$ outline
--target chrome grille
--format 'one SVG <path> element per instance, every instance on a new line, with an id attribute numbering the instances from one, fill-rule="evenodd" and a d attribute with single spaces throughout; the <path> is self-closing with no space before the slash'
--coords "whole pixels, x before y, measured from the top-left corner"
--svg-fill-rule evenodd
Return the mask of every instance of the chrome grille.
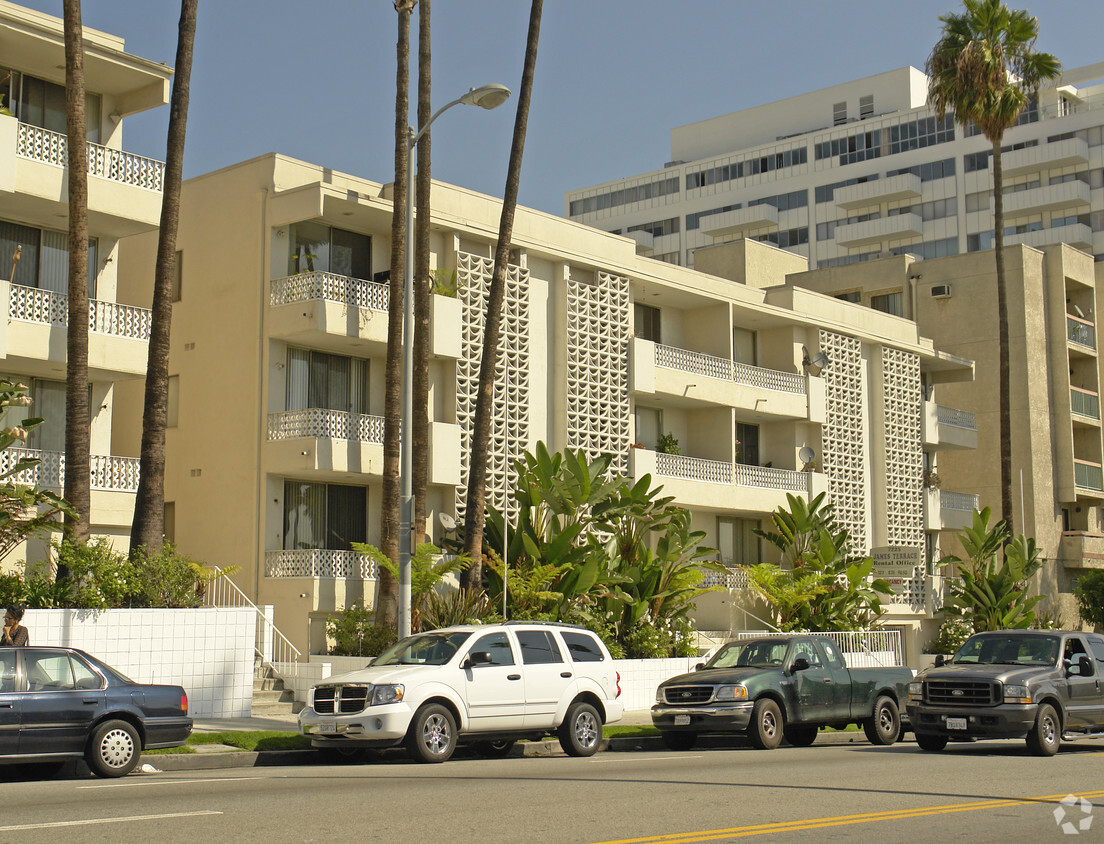
<path id="1" fill-rule="evenodd" d="M 946 681 L 932 680 L 925 683 L 926 700 L 930 703 L 937 704 L 964 705 L 990 705 L 1001 701 L 999 684 L 988 681 L 950 680 Z"/>
<path id="2" fill-rule="evenodd" d="M 663 689 L 666 703 L 674 705 L 686 705 L 706 703 L 713 699 L 714 691 L 714 686 L 674 686 Z"/>
<path id="3" fill-rule="evenodd" d="M 361 712 L 367 707 L 368 696 L 371 685 L 342 685 L 340 686 L 322 686 L 316 687 L 314 695 L 314 709 L 317 714 L 345 714 Z"/>

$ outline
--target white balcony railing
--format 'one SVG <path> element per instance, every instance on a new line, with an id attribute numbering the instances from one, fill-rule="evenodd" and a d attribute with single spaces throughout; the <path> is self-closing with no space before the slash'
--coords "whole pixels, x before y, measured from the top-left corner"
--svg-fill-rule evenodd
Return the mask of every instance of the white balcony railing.
<path id="1" fill-rule="evenodd" d="M 164 172 L 164 163 L 100 145 L 88 143 L 88 174 L 113 181 L 159 192 L 163 192 Z M 66 135 L 20 122 L 18 129 L 17 156 L 61 167 L 67 167 L 67 140 Z"/>
<path id="2" fill-rule="evenodd" d="M 655 344 L 655 366 L 721 379 L 760 388 L 805 395 L 806 385 L 804 376 L 793 373 L 763 368 L 736 362 L 729 359 L 664 345 Z"/>
<path id="3" fill-rule="evenodd" d="M 275 279 L 270 282 L 270 303 L 274 306 L 312 300 L 323 300 L 385 312 L 389 309 L 389 285 L 326 272 L 316 271 Z"/>
<path id="4" fill-rule="evenodd" d="M 270 413 L 268 419 L 268 440 L 277 440 L 304 438 L 325 438 L 346 440 L 356 442 L 382 444 L 384 433 L 384 418 L 380 417 L 327 409 L 311 408 L 307 409 Z"/>
<path id="5" fill-rule="evenodd" d="M 978 495 L 976 494 L 958 492 L 943 490 L 939 490 L 939 504 L 941 509 L 950 510 L 972 512 L 978 508 Z"/>
<path id="6" fill-rule="evenodd" d="M 21 459 L 28 458 L 41 460 L 36 466 L 23 470 L 12 478 L 16 483 L 60 490 L 64 487 L 65 475 L 65 454 L 60 452 L 21 448 L 9 448 L 0 453 L 0 473 L 10 471 Z M 140 474 L 140 461 L 136 458 L 100 455 L 91 455 L 90 489 L 123 492 L 136 492 Z"/>
<path id="7" fill-rule="evenodd" d="M 353 578 L 367 580 L 378 579 L 378 571 L 376 565 L 369 557 L 350 550 L 346 551 L 319 549 L 296 549 L 265 551 L 265 575 L 271 577 Z"/>
<path id="8" fill-rule="evenodd" d="M 749 566 L 721 562 L 728 571 L 724 573 L 711 570 L 704 571 L 702 580 L 700 584 L 703 587 L 719 586 L 729 589 L 750 589 Z"/>
<path id="9" fill-rule="evenodd" d="M 809 489 L 809 474 L 804 472 L 741 464 L 670 454 L 656 453 L 656 475 L 694 481 L 730 485 L 734 483 L 743 486 L 808 493 Z"/>
<path id="10" fill-rule="evenodd" d="M 1067 337 L 1069 341 L 1083 347 L 1095 350 L 1095 323 L 1067 314 Z"/>
<path id="11" fill-rule="evenodd" d="M 810 473 L 800 471 L 742 464 L 736 464 L 736 481 L 739 485 L 804 493 L 808 493 L 810 488 Z"/>
<path id="12" fill-rule="evenodd" d="M 148 309 L 101 300 L 91 300 L 89 304 L 89 331 L 149 342 L 153 313 Z M 12 284 L 8 313 L 10 319 L 49 325 L 66 326 L 68 317 L 68 294 Z"/>
<path id="13" fill-rule="evenodd" d="M 936 407 L 936 416 L 938 423 L 973 431 L 977 431 L 976 418 L 975 413 L 959 409 L 938 405 Z"/>

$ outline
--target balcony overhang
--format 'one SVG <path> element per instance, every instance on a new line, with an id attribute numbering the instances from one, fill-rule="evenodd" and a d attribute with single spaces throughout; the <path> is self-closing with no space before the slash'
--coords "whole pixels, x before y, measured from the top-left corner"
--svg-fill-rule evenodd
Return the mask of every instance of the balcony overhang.
<path id="1" fill-rule="evenodd" d="M 891 177 L 838 188 L 834 191 L 834 203 L 842 209 L 850 210 L 877 205 L 886 202 L 918 198 L 922 195 L 921 180 L 916 174 L 904 173 Z"/>
<path id="2" fill-rule="evenodd" d="M 391 201 L 375 194 L 370 194 L 317 182 L 285 190 L 278 190 L 269 200 L 268 212 L 270 224 L 276 228 L 307 220 L 323 220 L 333 225 L 356 231 L 366 231 L 390 226 L 392 211 Z"/>
<path id="3" fill-rule="evenodd" d="M 909 212 L 836 227 L 835 237 L 837 244 L 846 247 L 859 247 L 894 239 L 922 235 L 922 217 L 916 212 Z"/>
<path id="4" fill-rule="evenodd" d="M 1002 171 L 1005 178 L 1042 170 L 1089 163 L 1089 146 L 1085 140 L 1078 138 L 1069 138 L 1064 140 L 1021 149 L 1002 154 Z"/>
<path id="5" fill-rule="evenodd" d="M 1078 180 L 1074 180 L 1055 185 L 1049 185 L 1004 195 L 1004 212 L 1009 218 L 1017 214 L 1033 213 L 1062 208 L 1078 210 L 1090 207 L 1090 188 L 1088 184 Z"/>
<path id="6" fill-rule="evenodd" d="M 1064 243 L 1081 250 L 1092 252 L 1092 230 L 1088 225 L 1081 223 L 1076 223 L 1063 226 L 1043 229 L 1019 234 L 1005 235 L 1005 245 L 1020 244 L 1037 248 L 1049 245 Z"/>
<path id="7" fill-rule="evenodd" d="M 700 218 L 699 227 L 703 233 L 716 238 L 730 237 L 761 229 L 771 231 L 778 230 L 778 211 L 774 206 L 767 204 L 760 204 L 751 207 L 733 210 Z"/>

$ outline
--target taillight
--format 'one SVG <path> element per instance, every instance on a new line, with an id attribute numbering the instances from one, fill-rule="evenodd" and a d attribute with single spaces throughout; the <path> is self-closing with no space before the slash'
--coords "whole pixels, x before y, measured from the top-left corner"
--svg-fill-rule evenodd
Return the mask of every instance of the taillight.
<path id="1" fill-rule="evenodd" d="M 620 682 L 621 680 L 621 676 L 619 672 L 615 672 L 616 676 L 616 697 L 620 697 L 622 693 Z"/>
<path id="2" fill-rule="evenodd" d="M 180 703 L 182 712 L 186 714 L 188 710 L 188 699 L 186 693 L 182 692 L 181 699 Z"/>

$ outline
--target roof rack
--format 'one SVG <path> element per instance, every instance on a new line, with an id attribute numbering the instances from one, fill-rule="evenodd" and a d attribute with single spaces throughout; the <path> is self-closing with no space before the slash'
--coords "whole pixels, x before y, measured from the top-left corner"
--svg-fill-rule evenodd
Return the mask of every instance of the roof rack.
<path id="1" fill-rule="evenodd" d="M 502 623 L 509 626 L 518 625 L 537 625 L 550 626 L 564 628 L 588 630 L 586 626 L 581 624 L 552 621 L 531 621 L 520 619 L 511 619 Z"/>

